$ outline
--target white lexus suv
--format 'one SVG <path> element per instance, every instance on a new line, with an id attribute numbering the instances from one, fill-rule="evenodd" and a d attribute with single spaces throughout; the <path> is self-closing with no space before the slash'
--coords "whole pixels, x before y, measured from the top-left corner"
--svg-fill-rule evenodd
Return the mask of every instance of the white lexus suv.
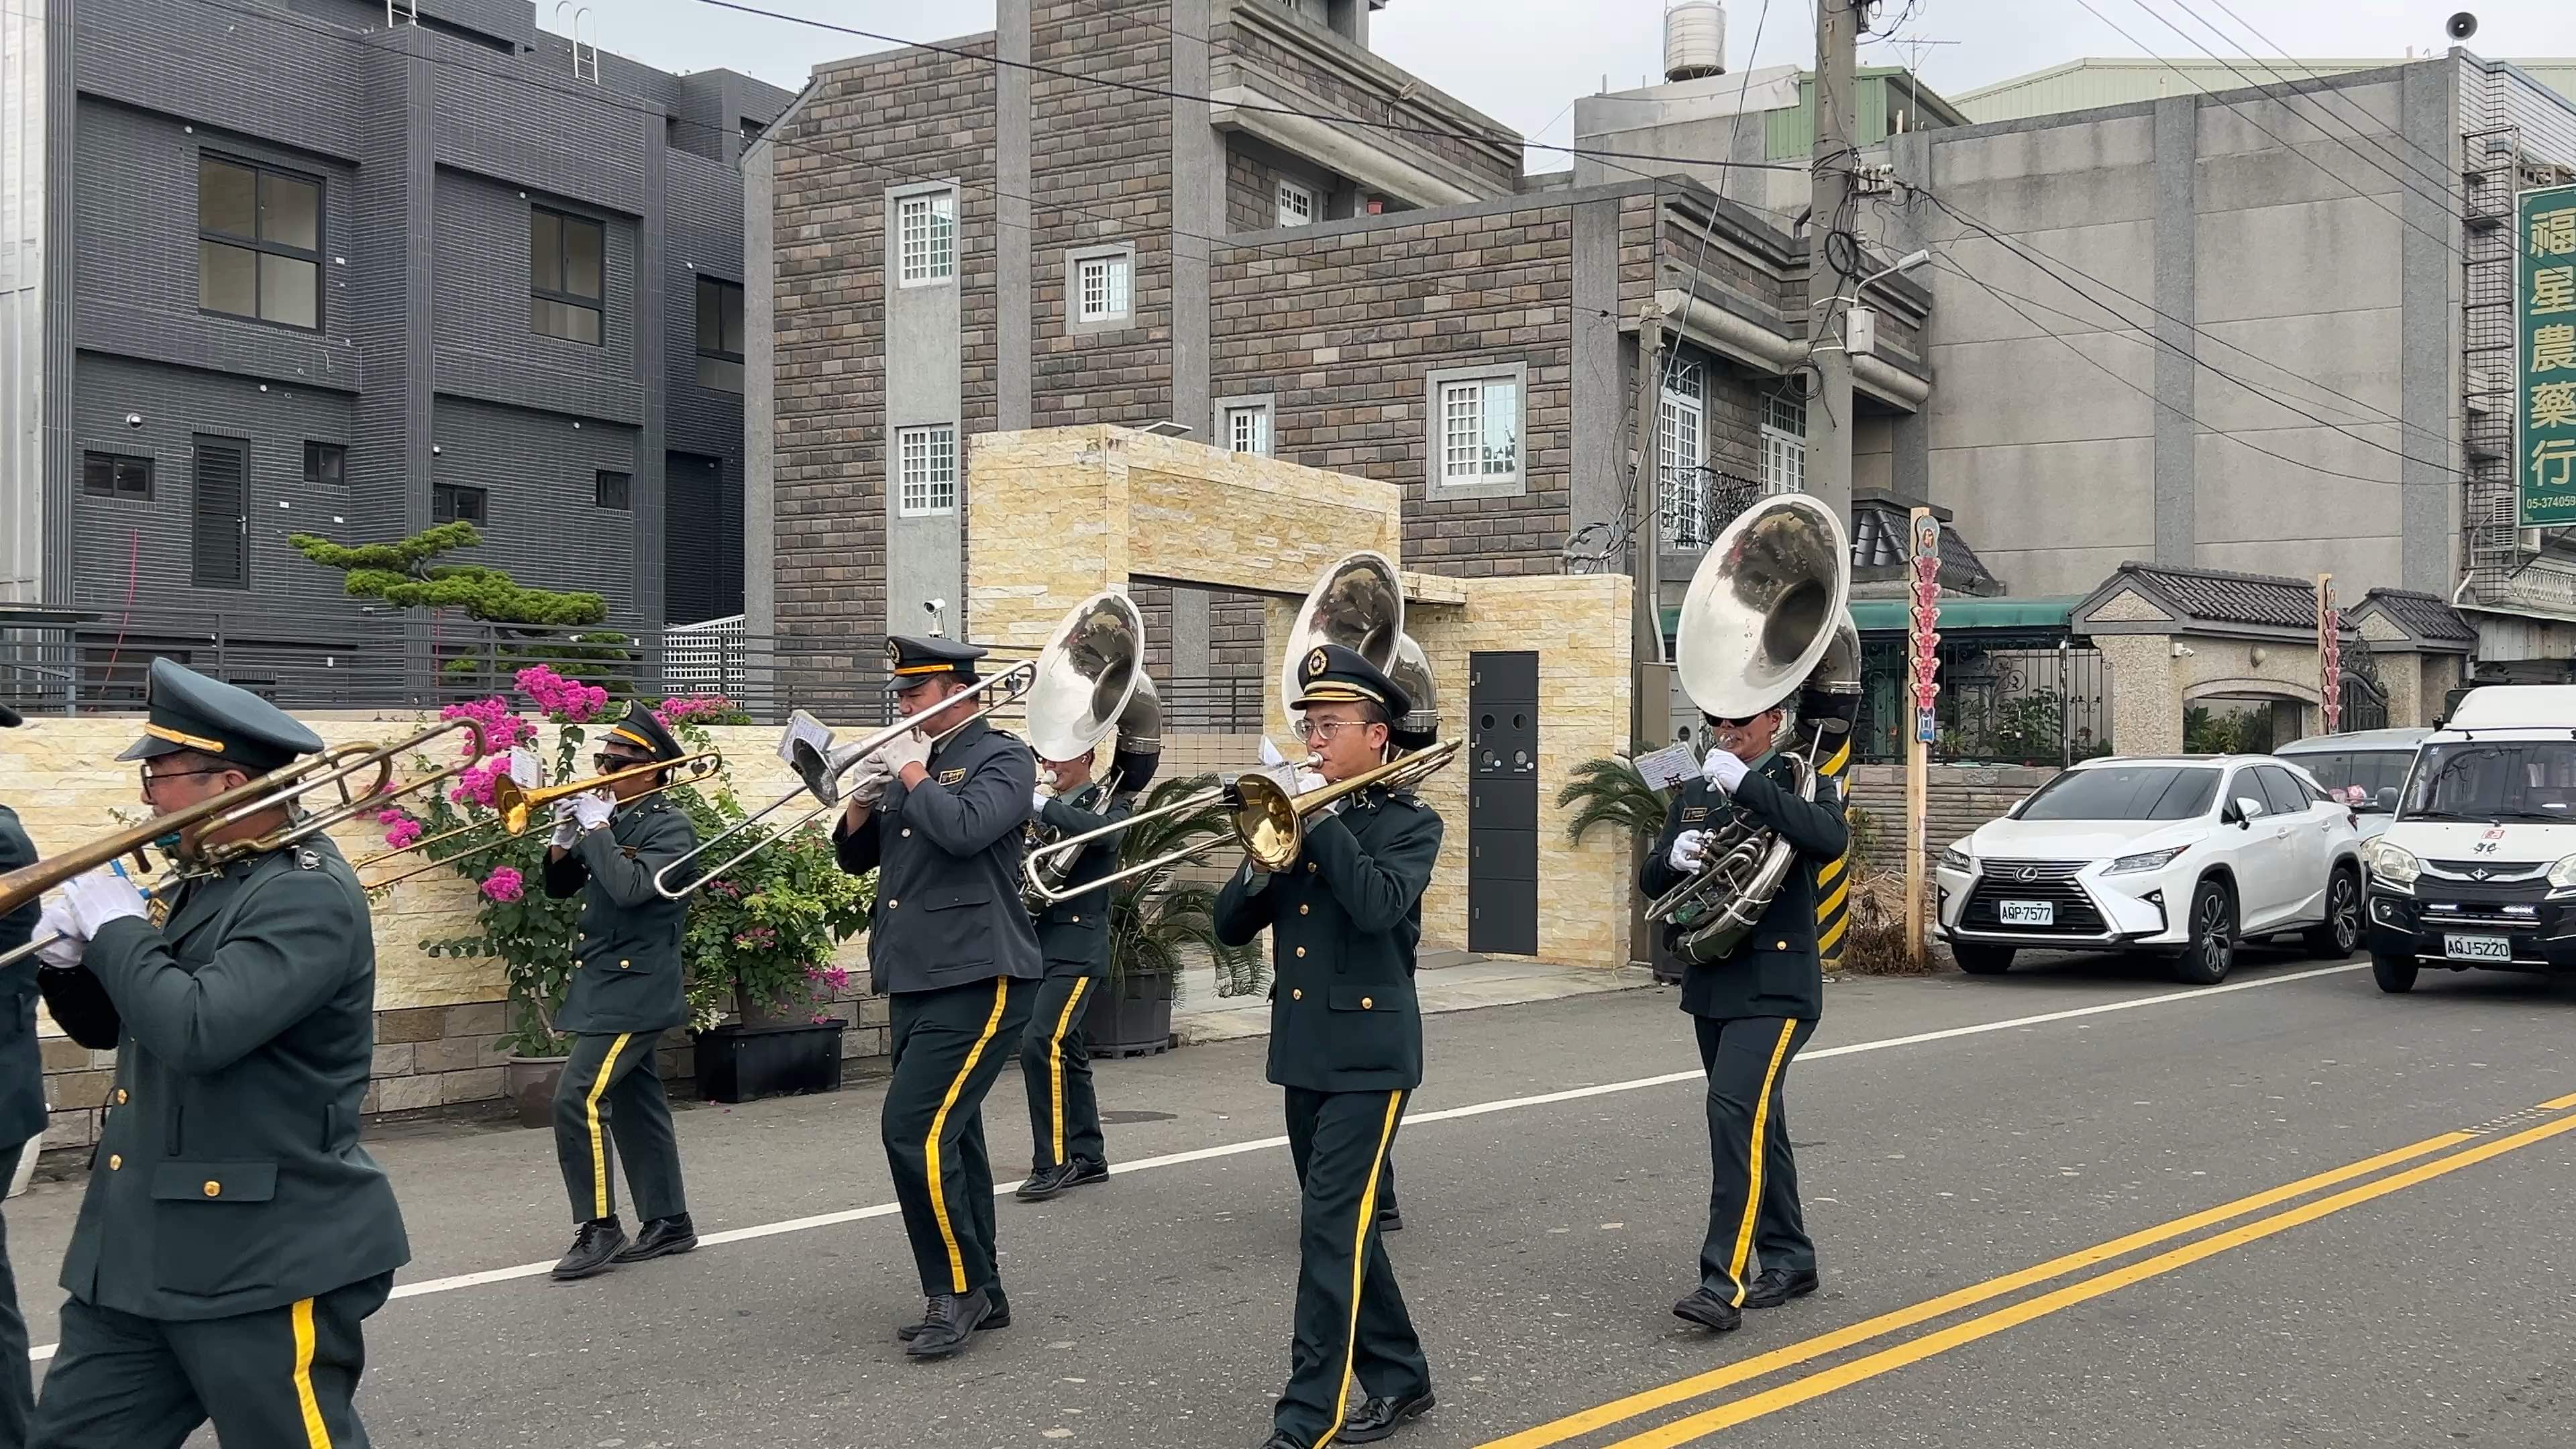
<path id="1" fill-rule="evenodd" d="M 2270 755 L 2098 759 L 2075 765 L 1941 855 L 1936 871 L 1939 928 L 1963 970 L 1981 975 L 2006 971 L 2020 948 L 2153 954 L 2172 958 L 2179 980 L 2216 984 L 2228 974 L 2239 941 L 2296 931 L 2313 954 L 2341 959 L 2355 951 L 2362 932 L 2362 881 L 2355 816 L 2298 767 Z"/>

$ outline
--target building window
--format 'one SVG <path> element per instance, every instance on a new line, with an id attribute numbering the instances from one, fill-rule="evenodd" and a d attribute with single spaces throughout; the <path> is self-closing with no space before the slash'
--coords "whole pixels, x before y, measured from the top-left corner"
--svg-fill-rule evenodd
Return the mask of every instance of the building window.
<path id="1" fill-rule="evenodd" d="M 249 444 L 243 439 L 199 436 L 194 439 L 193 470 L 193 582 L 200 587 L 246 589 L 246 499 Z"/>
<path id="2" fill-rule="evenodd" d="M 488 522 L 488 491 L 482 488 L 445 484 L 433 484 L 433 523 L 440 524 L 463 522 L 481 526 Z"/>
<path id="3" fill-rule="evenodd" d="M 697 370 L 700 386 L 739 394 L 743 389 L 744 337 L 744 289 L 737 283 L 700 275 L 696 284 Z"/>
<path id="4" fill-rule="evenodd" d="M 625 472 L 611 471 L 597 471 L 595 475 L 594 501 L 597 508 L 621 511 L 631 511 L 631 475 Z"/>
<path id="5" fill-rule="evenodd" d="M 200 305 L 203 310 L 310 330 L 319 329 L 319 229 L 321 186 L 318 181 L 247 163 L 202 154 L 199 161 Z"/>
<path id="6" fill-rule="evenodd" d="M 957 504 L 957 447 L 955 426 L 946 424 L 898 429 L 897 438 L 899 479 L 898 510 L 901 517 L 954 514 Z"/>
<path id="7" fill-rule="evenodd" d="M 1803 492 L 1805 479 L 1807 408 L 1803 402 L 1775 396 L 1766 400 L 1761 432 L 1763 483 L 1766 493 Z"/>
<path id="8" fill-rule="evenodd" d="M 153 460 L 148 457 L 91 452 L 83 455 L 83 493 L 93 496 L 148 500 L 152 496 Z"/>
<path id="9" fill-rule="evenodd" d="M 898 224 L 898 284 L 910 286 L 951 280 L 955 274 L 956 230 L 956 192 L 940 190 L 901 197 L 897 202 Z"/>
<path id="10" fill-rule="evenodd" d="M 1704 372 L 1696 362 L 1675 365 L 1663 391 L 1659 409 L 1657 455 L 1660 524 L 1663 546 L 1684 549 L 1704 547 L 1709 541 L 1708 476 L 1706 472 Z"/>
<path id="11" fill-rule="evenodd" d="M 1069 330 L 1077 333 L 1110 330 L 1127 326 L 1132 320 L 1133 246 L 1123 245 L 1087 249 L 1068 253 Z"/>
<path id="12" fill-rule="evenodd" d="M 1272 455 L 1272 409 L 1264 404 L 1227 406 L 1224 410 L 1224 433 L 1230 451 L 1265 456 Z"/>
<path id="13" fill-rule="evenodd" d="M 345 469 L 346 450 L 344 445 L 325 442 L 307 441 L 304 446 L 304 482 L 308 488 L 345 486 Z"/>
<path id="14" fill-rule="evenodd" d="M 1451 495 L 1477 496 L 1520 493 L 1524 487 L 1525 366 L 1515 363 L 1507 367 L 1452 369 L 1431 373 L 1428 399 L 1429 433 L 1427 444 L 1430 479 L 1436 490 Z"/>
<path id="15" fill-rule="evenodd" d="M 1276 224 L 1281 227 L 1303 226 L 1314 221 L 1318 214 L 1317 194 L 1314 189 L 1296 181 L 1281 179 L 1276 183 Z"/>
<path id="16" fill-rule="evenodd" d="M 532 328 L 538 334 L 596 345 L 602 342 L 603 322 L 604 224 L 539 207 L 531 207 L 531 256 Z"/>

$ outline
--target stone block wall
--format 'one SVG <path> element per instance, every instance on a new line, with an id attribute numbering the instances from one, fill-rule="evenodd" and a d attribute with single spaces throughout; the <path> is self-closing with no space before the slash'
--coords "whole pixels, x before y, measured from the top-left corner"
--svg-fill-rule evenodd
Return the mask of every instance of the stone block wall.
<path id="1" fill-rule="evenodd" d="M 1926 855 L 1935 859 L 1944 848 L 2009 810 L 2014 804 L 2060 772 L 2054 767 L 1934 765 L 1927 784 Z M 1897 765 L 1854 764 L 1848 773 L 1850 804 L 1868 813 L 1871 833 L 1863 858 L 1870 869 L 1901 873 L 1904 867 L 1906 791 L 1904 767 Z"/>

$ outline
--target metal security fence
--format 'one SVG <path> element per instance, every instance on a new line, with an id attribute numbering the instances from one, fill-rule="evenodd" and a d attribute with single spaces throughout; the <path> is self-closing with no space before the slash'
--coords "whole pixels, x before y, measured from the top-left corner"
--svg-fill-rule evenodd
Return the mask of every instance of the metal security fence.
<path id="1" fill-rule="evenodd" d="M 2111 751 L 2109 667 L 2100 653 L 2059 634 L 1949 635 L 1940 642 L 1935 736 L 1930 757 L 1939 762 L 2061 766 Z M 1906 640 L 1902 634 L 1869 634 L 1863 638 L 1863 688 L 1855 735 L 1855 757 L 1869 763 L 1901 762 L 1912 717 L 1906 707 Z"/>

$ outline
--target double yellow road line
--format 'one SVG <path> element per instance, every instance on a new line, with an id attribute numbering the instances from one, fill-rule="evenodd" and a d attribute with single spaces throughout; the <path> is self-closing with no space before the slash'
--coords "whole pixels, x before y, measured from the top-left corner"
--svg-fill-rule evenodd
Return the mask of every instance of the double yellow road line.
<path id="1" fill-rule="evenodd" d="M 2267 1215 L 1879 1349 L 1620 1438 L 1602 1449 L 1674 1449 L 1739 1424 L 1810 1400 L 2366 1202 L 2576 1130 L 2576 1093 L 2500 1119 L 2509 1123 L 2543 1113 L 2547 1120 L 2501 1136 L 2479 1127 L 2449 1132 L 2151 1227 L 1730 1364 L 1603 1404 L 1478 1446 L 1482 1449 L 1547 1449 L 1812 1362 L 2074 1273 L 2082 1273 L 2259 1212 Z M 2371 1179 L 2324 1196 L 2310 1196 L 2361 1179 Z"/>

